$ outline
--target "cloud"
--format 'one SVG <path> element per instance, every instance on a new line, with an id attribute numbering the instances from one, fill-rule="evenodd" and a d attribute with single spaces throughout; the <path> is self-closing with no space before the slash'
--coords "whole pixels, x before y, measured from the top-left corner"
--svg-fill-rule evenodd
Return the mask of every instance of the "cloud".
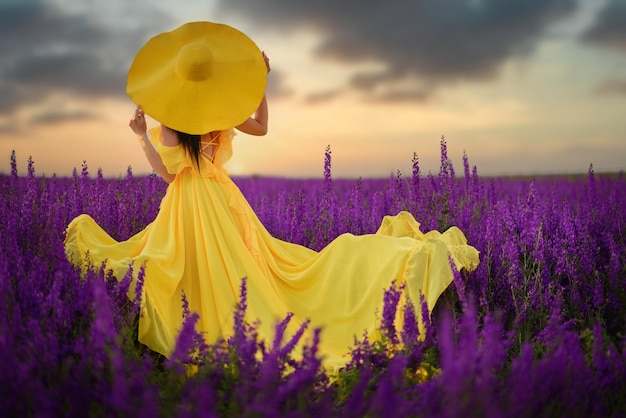
<path id="1" fill-rule="evenodd" d="M 323 91 L 315 93 L 308 95 L 305 99 L 306 104 L 318 104 L 325 103 L 332 100 L 341 94 L 341 90 L 326 90 L 328 91 Z"/>
<path id="2" fill-rule="evenodd" d="M 378 101 L 395 102 L 400 102 L 404 101 L 411 102 L 424 102 L 430 99 L 434 96 L 434 91 L 426 89 L 425 90 L 413 89 L 397 89 L 395 90 L 389 90 L 374 97 L 374 100 Z"/>
<path id="3" fill-rule="evenodd" d="M 100 117 L 95 113 L 82 110 L 74 110 L 70 111 L 64 110 L 52 110 L 52 109 L 45 112 L 38 113 L 30 118 L 28 121 L 35 125 L 48 124 L 52 124 L 69 121 L 80 121 L 97 119 Z"/>
<path id="4" fill-rule="evenodd" d="M 282 98 L 291 96 L 293 94 L 293 90 L 287 86 L 285 80 L 286 78 L 284 73 L 280 71 L 276 70 L 272 70 L 268 78 L 268 84 L 266 89 L 266 93 L 268 97 L 275 98 Z"/>
<path id="5" fill-rule="evenodd" d="M 104 68 L 103 59 L 99 56 L 81 51 L 68 51 L 45 53 L 23 57 L 4 72 L 7 80 L 18 85 L 27 85 L 31 88 L 37 86 L 43 90 L 50 89 L 59 89 L 67 91 L 73 91 L 80 94 L 99 94 L 110 92 L 122 93 L 125 80 L 124 72 Z"/>
<path id="6" fill-rule="evenodd" d="M 614 79 L 609 79 L 602 82 L 595 87 L 595 92 L 599 94 L 626 95 L 626 79 L 620 79 L 612 78 Z"/>
<path id="7" fill-rule="evenodd" d="M 441 85 L 463 81 L 489 80 L 497 77 L 502 66 L 509 59 L 526 56 L 533 51 L 550 25 L 576 11 L 577 0 L 459 0 L 403 1 L 351 0 L 341 1 L 323 0 L 304 2 L 285 0 L 221 0 L 220 4 L 222 11 L 246 17 L 261 28 L 287 32 L 303 28 L 316 30 L 321 39 L 314 52 L 318 56 L 344 64 L 376 63 L 382 70 L 370 71 L 356 70 L 349 86 L 376 97 L 387 98 L 399 97 L 403 99 L 411 97 L 422 100 Z M 427 86 L 403 93 L 393 86 L 413 79 L 422 80 Z"/>
<path id="8" fill-rule="evenodd" d="M 108 2 L 106 13 L 99 13 L 88 7 L 82 7 L 79 0 L 67 0 L 55 3 L 33 0 L 13 0 L 0 4 L 0 71 L 0 111 L 10 114 L 21 106 L 37 103 L 56 93 L 70 94 L 81 97 L 105 96 L 124 97 L 126 74 L 135 53 L 148 38 L 165 26 L 168 19 L 155 10 L 140 7 L 135 2 L 117 3 L 116 8 L 111 9 L 112 2 Z M 139 16 L 143 19 L 134 18 L 133 24 L 124 21 L 123 15 Z"/>
<path id="9" fill-rule="evenodd" d="M 626 52 L 626 0 L 609 0 L 603 11 L 599 15 L 594 25 L 585 32 L 582 37 L 585 41 L 595 44 L 617 48 Z"/>
<path id="10" fill-rule="evenodd" d="M 18 131 L 12 124 L 6 123 L 0 121 L 0 134 L 7 135 L 13 135 L 17 133 Z"/>

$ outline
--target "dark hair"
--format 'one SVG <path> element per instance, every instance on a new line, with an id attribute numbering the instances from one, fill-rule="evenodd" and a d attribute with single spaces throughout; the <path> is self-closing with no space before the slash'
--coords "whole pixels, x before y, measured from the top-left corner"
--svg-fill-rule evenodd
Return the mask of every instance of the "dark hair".
<path id="1" fill-rule="evenodd" d="M 197 168 L 200 169 L 200 165 L 199 161 L 200 157 L 200 148 L 201 136 L 199 135 L 190 134 L 178 131 L 175 131 L 177 135 L 180 142 L 187 153 L 191 158 L 194 162 Z"/>

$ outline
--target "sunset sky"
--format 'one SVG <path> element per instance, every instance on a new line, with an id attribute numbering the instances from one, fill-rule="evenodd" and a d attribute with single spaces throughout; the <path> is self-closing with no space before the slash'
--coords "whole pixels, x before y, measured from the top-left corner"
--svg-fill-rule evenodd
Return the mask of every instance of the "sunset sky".
<path id="1" fill-rule="evenodd" d="M 466 0 L 360 1 L 228 0 L 0 0 L 0 172 L 9 173 L 11 150 L 16 150 L 19 174 L 24 174 L 28 156 L 33 157 L 37 174 L 69 175 L 86 160 L 92 175 L 101 167 L 105 176 L 119 176 L 130 165 L 137 174 L 152 171 L 127 124 L 135 105 L 125 95 L 126 75 L 136 51 L 151 37 L 189 21 L 206 20 L 229 24 L 249 35 L 270 57 L 272 68 L 269 81 L 270 131 L 266 137 L 236 136 L 234 157 L 226 168 L 233 174 L 302 177 L 322 177 L 324 149 L 331 145 L 335 177 L 381 177 L 400 170 L 410 176 L 412 153 L 417 152 L 423 173 L 439 171 L 439 139 L 445 134 L 452 163 L 461 173 L 463 151 L 482 175 L 584 173 L 592 163 L 596 173 L 626 169 L 626 0 Z"/>

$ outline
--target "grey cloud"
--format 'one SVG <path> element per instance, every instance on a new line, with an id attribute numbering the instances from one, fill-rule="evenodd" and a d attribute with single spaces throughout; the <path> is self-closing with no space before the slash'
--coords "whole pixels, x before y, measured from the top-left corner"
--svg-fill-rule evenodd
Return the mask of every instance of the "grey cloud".
<path id="1" fill-rule="evenodd" d="M 582 36 L 584 40 L 591 43 L 613 47 L 626 51 L 626 0 L 610 0 L 600 14 L 594 25 Z"/>
<path id="2" fill-rule="evenodd" d="M 594 91 L 599 94 L 626 95 L 626 79 L 609 79 L 597 85 Z"/>
<path id="3" fill-rule="evenodd" d="M 11 24 L 19 25 L 21 21 L 39 10 L 43 7 L 43 0 L 3 0 L 0 4 L 0 22 L 3 26 Z"/>
<path id="4" fill-rule="evenodd" d="M 376 96 L 381 88 L 390 89 L 389 93 L 381 96 L 391 98 L 398 95 L 406 98 L 412 95 L 420 99 L 428 96 L 438 85 L 468 80 L 487 80 L 497 76 L 503 63 L 512 58 L 526 55 L 533 51 L 551 23 L 576 11 L 577 0 L 468 0 L 390 1 L 362 0 L 297 2 L 289 0 L 221 0 L 221 7 L 227 13 L 236 13 L 248 18 L 262 28 L 287 32 L 302 28 L 315 29 L 322 39 L 315 52 L 318 56 L 344 63 L 376 62 L 383 65 L 385 69 L 377 72 L 356 72 L 350 86 Z M 393 84 L 411 78 L 425 80 L 430 88 L 418 90 L 417 94 L 393 92 Z"/>
<path id="5" fill-rule="evenodd" d="M 142 7 L 134 2 L 130 4 L 120 3 L 127 8 L 130 16 L 138 16 L 134 25 L 124 25 L 104 13 L 99 14 L 96 5 L 93 10 L 75 11 L 67 4 L 68 10 L 60 9 L 42 1 L 24 0 L 15 0 L 2 3 L 0 10 L 0 86 L 0 111 L 9 115 L 21 105 L 37 102 L 58 91 L 84 97 L 90 97 L 95 95 L 124 96 L 126 74 L 135 53 L 148 38 L 167 27 L 168 18 L 163 16 L 157 11 Z"/>
<path id="6" fill-rule="evenodd" d="M 8 135 L 12 135 L 18 133 L 18 131 L 13 124 L 0 122 L 0 134 Z"/>
<path id="7" fill-rule="evenodd" d="M 328 90 L 326 91 L 318 92 L 310 95 L 305 98 L 305 102 L 309 104 L 317 104 L 324 103 L 330 101 L 336 97 L 341 94 L 341 90 Z"/>
<path id="8" fill-rule="evenodd" d="M 97 115 L 91 112 L 79 110 L 68 111 L 60 110 L 48 110 L 48 111 L 37 114 L 30 119 L 30 123 L 37 125 L 46 124 L 51 124 L 68 121 L 80 121 L 98 119 Z"/>
<path id="9" fill-rule="evenodd" d="M 60 89 L 88 95 L 105 93 L 116 94 L 123 93 L 125 74 L 120 71 L 110 71 L 103 67 L 102 59 L 87 52 L 78 52 L 48 53 L 28 56 L 24 57 L 13 66 L 7 70 L 5 74 L 10 81 L 19 84 L 26 84 L 32 87 L 36 86 L 44 89 Z"/>
<path id="10" fill-rule="evenodd" d="M 430 99 L 434 95 L 434 91 L 429 89 L 420 90 L 418 89 L 413 89 L 409 90 L 405 89 L 402 90 L 398 89 L 391 89 L 374 97 L 374 99 L 378 101 L 397 102 L 407 101 L 414 102 L 424 102 Z"/>
<path id="11" fill-rule="evenodd" d="M 266 91 L 267 97 L 278 98 L 286 97 L 292 95 L 293 91 L 286 85 L 284 73 L 273 69 L 268 77 L 268 83 Z"/>

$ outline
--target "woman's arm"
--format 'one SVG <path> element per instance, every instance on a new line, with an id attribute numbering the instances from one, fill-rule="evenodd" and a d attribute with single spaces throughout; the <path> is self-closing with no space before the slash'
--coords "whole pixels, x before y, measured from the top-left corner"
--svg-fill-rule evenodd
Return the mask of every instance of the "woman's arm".
<path id="1" fill-rule="evenodd" d="M 149 141 L 147 134 L 147 126 L 144 113 L 138 105 L 129 123 L 130 128 L 133 130 L 148 161 L 152 167 L 168 184 L 175 180 L 175 175 L 169 173 L 156 150 Z"/>
<path id="2" fill-rule="evenodd" d="M 264 95 L 260 105 L 253 116 L 249 118 L 241 124 L 235 127 L 240 131 L 252 135 L 258 136 L 262 136 L 266 134 L 268 129 L 268 110 L 267 101 L 265 95 Z"/>
<path id="3" fill-rule="evenodd" d="M 240 131 L 251 135 L 262 136 L 266 134 L 268 130 L 268 108 L 266 96 L 264 95 L 260 104 L 253 116 L 249 118 L 241 124 L 235 127 Z M 271 70 L 269 59 L 263 51 L 263 58 L 264 58 L 268 75 Z"/>

